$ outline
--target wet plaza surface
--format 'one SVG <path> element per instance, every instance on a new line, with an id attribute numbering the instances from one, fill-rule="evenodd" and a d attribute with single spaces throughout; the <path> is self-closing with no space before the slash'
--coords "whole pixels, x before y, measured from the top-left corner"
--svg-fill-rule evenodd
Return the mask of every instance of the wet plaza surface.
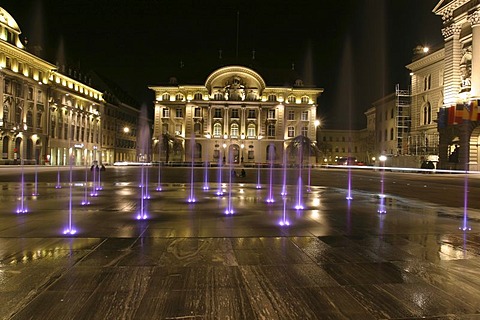
<path id="1" fill-rule="evenodd" d="M 203 190 L 203 183 L 164 182 L 161 191 L 155 191 L 156 184 L 153 178 L 145 189 L 151 199 L 143 200 L 139 182 L 113 172 L 96 197 L 91 197 L 92 183 L 85 185 L 79 177 L 72 186 L 65 182 L 56 190 L 54 181 L 38 183 L 38 196 L 32 196 L 33 183 L 25 184 L 24 205 L 28 213 L 15 214 L 20 202 L 21 189 L 18 181 L 1 182 L 0 237 L 0 319 L 412 319 L 423 318 L 446 319 L 480 319 L 480 226 L 477 219 L 467 222 L 471 230 L 461 231 L 462 219 L 441 213 L 449 210 L 444 206 L 387 194 L 384 198 L 373 192 L 354 190 L 352 201 L 345 200 L 346 190 L 324 186 L 313 179 L 311 187 L 288 185 L 286 196 L 281 196 L 282 185 L 275 185 L 271 191 L 265 182 L 260 190 L 255 183 L 235 180 L 222 186 L 223 195 L 217 195 L 219 184 L 209 183 L 210 190 Z M 75 235 L 64 235 L 63 230 L 69 226 L 77 230 Z M 275 196 L 273 204 L 265 202 L 271 193 Z M 136 220 L 140 211 L 146 215 L 146 220 Z M 303 209 L 297 210 L 299 190 Z M 86 193 L 90 204 L 82 207 Z M 193 194 L 196 201 L 191 203 L 186 200 Z M 234 214 L 224 214 L 229 205 Z"/>

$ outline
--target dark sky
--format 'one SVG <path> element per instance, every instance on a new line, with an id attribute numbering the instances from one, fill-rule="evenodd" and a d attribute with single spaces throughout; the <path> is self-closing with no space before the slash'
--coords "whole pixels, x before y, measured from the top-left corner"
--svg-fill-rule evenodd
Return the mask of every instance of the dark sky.
<path id="1" fill-rule="evenodd" d="M 93 70 L 115 81 L 142 105 L 153 107 L 153 93 L 147 89 L 148 85 L 166 83 L 171 76 L 176 76 L 181 84 L 203 84 L 209 74 L 219 67 L 219 50 L 222 50 L 222 62 L 252 63 L 252 50 L 255 50 L 254 68 L 263 76 L 262 70 L 290 70 L 293 63 L 297 72 L 305 82 L 326 89 L 319 101 L 319 113 L 327 128 L 361 128 L 365 126 L 364 112 L 372 102 L 393 91 L 398 82 L 403 89 L 408 87 L 408 71 L 405 67 L 412 59 L 413 48 L 418 45 L 438 45 L 442 43 L 441 18 L 431 12 L 438 0 L 283 0 L 271 1 L 117 0 L 3 0 L 0 5 L 12 15 L 21 28 L 23 36 L 28 38 L 28 46 L 40 45 L 44 48 L 43 57 L 50 62 L 62 61 L 85 71 Z M 281 80 L 266 77 L 267 85 L 278 85 Z M 238 52 L 237 57 L 237 12 L 239 13 Z"/>

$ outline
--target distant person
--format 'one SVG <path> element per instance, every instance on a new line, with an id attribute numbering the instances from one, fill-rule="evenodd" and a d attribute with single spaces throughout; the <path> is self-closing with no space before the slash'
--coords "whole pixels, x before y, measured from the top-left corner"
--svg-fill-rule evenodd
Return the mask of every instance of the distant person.
<path id="1" fill-rule="evenodd" d="M 231 173 L 232 177 L 236 177 L 237 175 L 235 170 L 233 168 Z"/>
<path id="2" fill-rule="evenodd" d="M 240 175 L 240 177 L 244 178 L 245 176 L 246 178 L 246 172 L 244 168 L 242 168 Z"/>
<path id="3" fill-rule="evenodd" d="M 101 171 L 105 171 L 106 169 L 103 163 L 101 166 L 101 170 L 100 168 Z"/>

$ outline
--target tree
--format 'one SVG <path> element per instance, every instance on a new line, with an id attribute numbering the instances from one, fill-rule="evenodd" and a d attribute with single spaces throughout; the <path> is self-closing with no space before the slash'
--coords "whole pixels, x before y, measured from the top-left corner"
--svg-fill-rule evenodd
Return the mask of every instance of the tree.
<path id="1" fill-rule="evenodd" d="M 303 165 L 304 156 L 308 157 L 314 154 L 316 158 L 320 152 L 315 142 L 303 135 L 300 135 L 295 137 L 290 140 L 287 147 L 287 151 L 291 158 L 295 158 L 299 155 L 299 159 L 298 164 Z"/>
<path id="2" fill-rule="evenodd" d="M 159 140 L 159 147 L 164 151 L 165 155 L 165 162 L 169 162 L 170 157 L 170 153 L 177 148 L 179 147 L 177 146 L 182 144 L 182 140 L 178 137 L 174 136 L 167 132 L 162 134 Z"/>

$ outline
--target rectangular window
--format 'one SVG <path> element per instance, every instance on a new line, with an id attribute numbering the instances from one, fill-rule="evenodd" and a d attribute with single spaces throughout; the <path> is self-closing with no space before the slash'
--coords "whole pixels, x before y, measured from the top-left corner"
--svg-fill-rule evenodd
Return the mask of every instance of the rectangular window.
<path id="1" fill-rule="evenodd" d="M 268 125 L 267 129 L 267 133 L 268 137 L 275 137 L 275 125 L 271 124 L 269 125 Z"/>
<path id="2" fill-rule="evenodd" d="M 309 112 L 307 111 L 302 111 L 301 116 L 301 120 L 304 121 L 308 121 Z"/>
<path id="3" fill-rule="evenodd" d="M 194 110 L 194 117 L 201 117 L 201 112 L 199 111 L 201 111 L 199 107 L 196 107 Z"/>
<path id="4" fill-rule="evenodd" d="M 289 110 L 288 113 L 288 120 L 295 120 L 295 112 L 293 110 Z"/>
<path id="5" fill-rule="evenodd" d="M 247 136 L 250 137 L 255 137 L 256 133 L 255 126 L 253 125 L 249 125 L 247 129 Z"/>
<path id="6" fill-rule="evenodd" d="M 219 159 L 219 150 L 214 150 L 213 157 L 215 159 Z"/>
<path id="7" fill-rule="evenodd" d="M 183 118 L 183 109 L 181 108 L 177 108 L 176 111 L 176 115 L 174 115 L 178 118 Z"/>
<path id="8" fill-rule="evenodd" d="M 268 119 L 275 119 L 275 109 L 271 109 L 269 110 L 268 111 Z"/>
<path id="9" fill-rule="evenodd" d="M 231 112 L 231 118 L 239 118 L 239 110 L 237 109 L 232 109 Z"/>
<path id="10" fill-rule="evenodd" d="M 289 126 L 288 129 L 288 137 L 292 138 L 293 137 L 295 136 L 295 130 L 293 126 Z"/>
<path id="11" fill-rule="evenodd" d="M 216 108 L 215 110 L 214 108 L 214 118 L 222 118 L 222 110 L 220 108 Z"/>
<path id="12" fill-rule="evenodd" d="M 181 135 L 182 133 L 182 124 L 175 124 L 175 135 Z"/>
<path id="13" fill-rule="evenodd" d="M 256 117 L 256 113 L 254 109 L 249 109 L 248 112 L 248 118 L 251 119 L 255 119 Z"/>
<path id="14" fill-rule="evenodd" d="M 165 118 L 169 118 L 169 108 L 163 108 L 162 111 L 162 117 Z"/>
<path id="15" fill-rule="evenodd" d="M 11 94 L 11 81 L 9 79 L 5 79 L 4 82 L 4 93 Z"/>
<path id="16" fill-rule="evenodd" d="M 249 160 L 253 160 L 254 158 L 254 152 L 253 150 L 249 150 L 248 153 L 248 158 Z"/>
<path id="17" fill-rule="evenodd" d="M 305 126 L 301 128 L 301 135 L 306 137 L 307 135 L 308 137 L 308 128 L 309 127 Z"/>

